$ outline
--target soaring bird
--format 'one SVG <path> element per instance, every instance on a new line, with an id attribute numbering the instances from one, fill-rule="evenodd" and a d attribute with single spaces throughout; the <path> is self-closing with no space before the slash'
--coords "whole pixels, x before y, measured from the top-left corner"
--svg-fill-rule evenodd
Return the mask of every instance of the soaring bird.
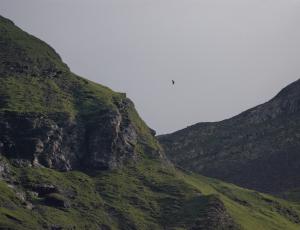
<path id="1" fill-rule="evenodd" d="M 173 79 L 172 82 L 173 86 L 175 83 L 175 81 Z"/>

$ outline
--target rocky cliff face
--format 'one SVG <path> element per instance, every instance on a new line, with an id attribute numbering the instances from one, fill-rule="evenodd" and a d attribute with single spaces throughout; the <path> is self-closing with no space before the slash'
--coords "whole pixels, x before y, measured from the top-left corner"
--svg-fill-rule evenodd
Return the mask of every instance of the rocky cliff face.
<path id="1" fill-rule="evenodd" d="M 300 187 L 300 115 L 300 79 L 281 91 L 275 98 L 268 102 L 255 108 L 249 110 L 233 118 L 221 122 L 211 123 L 200 123 L 169 135 L 160 136 L 159 139 L 164 147 L 169 158 L 176 164 L 186 169 L 210 176 L 225 180 L 242 186 L 266 192 L 277 193 Z"/>
<path id="2" fill-rule="evenodd" d="M 137 161 L 147 150 L 147 154 L 155 158 L 164 158 L 153 133 L 139 117 L 134 108 L 134 104 L 123 94 L 116 93 L 105 87 L 83 79 L 71 73 L 55 51 L 45 43 L 19 29 L 10 20 L 0 17 L 0 55 L 1 59 L 0 68 L 0 153 L 12 161 L 17 166 L 42 166 L 67 171 L 73 169 L 112 169 L 120 167 L 125 163 Z"/>
<path id="3" fill-rule="evenodd" d="M 138 135 L 130 120 L 126 118 L 124 112 L 114 113 L 107 111 L 107 113 L 94 118 L 93 123 L 87 123 L 82 119 L 71 119 L 67 114 L 54 114 L 50 116 L 44 116 L 40 114 L 32 114 L 4 113 L 0 118 L 0 147 L 0 153 L 19 165 L 25 164 L 26 165 L 44 166 L 61 170 L 67 170 L 83 168 L 85 167 L 97 169 L 108 169 L 117 168 L 127 161 L 136 161 L 138 158 L 138 154 L 135 150 L 138 140 Z M 132 106 L 128 99 L 124 99 L 125 106 Z"/>

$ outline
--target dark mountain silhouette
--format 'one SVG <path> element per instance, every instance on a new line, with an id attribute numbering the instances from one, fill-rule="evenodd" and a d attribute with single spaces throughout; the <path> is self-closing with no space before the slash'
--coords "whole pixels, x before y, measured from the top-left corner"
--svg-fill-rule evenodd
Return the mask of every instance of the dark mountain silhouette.
<path id="1" fill-rule="evenodd" d="M 183 168 L 205 175 L 221 179 L 245 187 L 275 194 L 299 188 L 300 186 L 300 79 L 285 88 L 274 98 L 268 102 L 258 106 L 230 119 L 219 122 L 207 123 L 199 123 L 171 134 L 159 136 L 159 140 L 165 149 L 167 156 L 177 165 Z"/>

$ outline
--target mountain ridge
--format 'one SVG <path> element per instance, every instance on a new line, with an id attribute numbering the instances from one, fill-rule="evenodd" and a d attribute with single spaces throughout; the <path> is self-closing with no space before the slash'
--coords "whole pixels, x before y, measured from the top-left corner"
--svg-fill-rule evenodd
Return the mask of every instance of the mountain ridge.
<path id="1" fill-rule="evenodd" d="M 241 186 L 259 190 L 264 192 L 279 193 L 290 189 L 294 189 L 300 187 L 298 173 L 300 170 L 300 158 L 297 149 L 299 149 L 299 139 L 300 125 L 299 121 L 300 101 L 300 80 L 297 80 L 279 92 L 274 98 L 267 102 L 246 111 L 232 118 L 217 122 L 203 123 L 199 123 L 170 134 L 158 136 L 159 141 L 163 146 L 169 159 L 174 163 L 184 168 L 209 176 L 237 184 Z"/>

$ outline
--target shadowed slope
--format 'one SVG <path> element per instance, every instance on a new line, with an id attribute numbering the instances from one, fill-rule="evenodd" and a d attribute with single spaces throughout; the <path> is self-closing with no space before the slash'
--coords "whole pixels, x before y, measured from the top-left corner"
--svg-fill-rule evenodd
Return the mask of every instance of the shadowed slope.
<path id="1" fill-rule="evenodd" d="M 211 123 L 200 123 L 174 133 L 160 136 L 159 140 L 165 149 L 168 156 L 174 163 L 184 168 L 209 176 L 225 180 L 246 187 L 272 193 L 277 193 L 300 187 L 300 115 L 300 79 L 281 91 L 275 98 L 268 102 L 255 108 L 249 110 L 233 118 L 219 122 Z"/>

